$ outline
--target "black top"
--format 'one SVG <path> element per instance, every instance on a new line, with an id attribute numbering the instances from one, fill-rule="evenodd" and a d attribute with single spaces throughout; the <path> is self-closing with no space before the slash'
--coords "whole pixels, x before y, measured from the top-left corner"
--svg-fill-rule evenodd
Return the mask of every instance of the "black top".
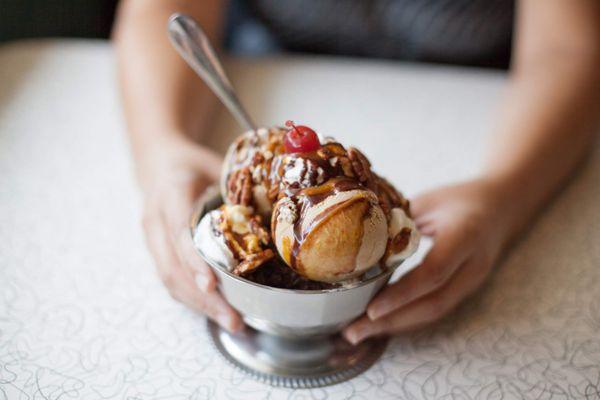
<path id="1" fill-rule="evenodd" d="M 506 68 L 510 60 L 514 7 L 514 0 L 286 0 L 251 0 L 251 10 L 267 25 L 283 48 L 301 51 L 371 57 L 378 57 Z"/>
<path id="2" fill-rule="evenodd" d="M 107 38 L 110 33 L 116 7 L 118 0 L 0 0 L 0 41 L 24 38 L 55 37 L 78 37 Z"/>
<path id="3" fill-rule="evenodd" d="M 249 49 L 253 52 L 272 49 L 366 57 L 375 57 L 505 68 L 509 65 L 513 24 L 514 0 L 235 0 L 229 16 L 228 43 L 232 49 Z M 0 0 L 0 41 L 21 38 L 71 36 L 105 38 L 109 36 L 118 0 Z"/>

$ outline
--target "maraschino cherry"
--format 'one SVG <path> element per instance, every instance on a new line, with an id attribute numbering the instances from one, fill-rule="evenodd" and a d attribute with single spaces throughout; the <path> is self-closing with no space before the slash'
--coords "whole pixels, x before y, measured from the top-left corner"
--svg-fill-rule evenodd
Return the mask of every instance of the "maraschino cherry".
<path id="1" fill-rule="evenodd" d="M 316 150 L 321 146 L 317 134 L 310 128 L 306 126 L 296 126 L 293 121 L 287 120 L 285 125 L 290 128 L 285 135 L 284 142 L 284 146 L 287 153 L 301 153 L 310 152 Z"/>

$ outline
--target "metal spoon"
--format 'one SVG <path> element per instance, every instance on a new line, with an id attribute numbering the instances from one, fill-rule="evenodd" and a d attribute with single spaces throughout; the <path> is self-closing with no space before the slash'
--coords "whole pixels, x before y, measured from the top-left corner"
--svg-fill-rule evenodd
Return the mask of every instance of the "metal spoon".
<path id="1" fill-rule="evenodd" d="M 187 15 L 176 13 L 171 16 L 168 23 L 168 33 L 172 44 L 189 65 L 206 83 L 233 115 L 239 124 L 246 130 L 255 130 L 256 126 L 240 102 L 214 50 L 204 32 L 193 18 Z"/>

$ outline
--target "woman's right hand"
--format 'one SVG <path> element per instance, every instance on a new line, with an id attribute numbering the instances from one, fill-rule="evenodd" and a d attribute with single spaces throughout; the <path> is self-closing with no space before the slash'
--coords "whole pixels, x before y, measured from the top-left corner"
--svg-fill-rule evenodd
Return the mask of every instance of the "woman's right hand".
<path id="1" fill-rule="evenodd" d="M 155 146 L 155 150 L 145 149 L 143 156 L 138 159 L 138 172 L 144 191 L 144 205 L 143 224 L 147 245 L 154 259 L 160 277 L 168 289 L 172 297 L 194 310 L 201 312 L 229 331 L 239 330 L 243 325 L 240 317 L 225 300 L 216 288 L 216 279 L 210 268 L 196 253 L 189 230 L 189 219 L 195 201 L 207 187 L 219 180 L 221 166 L 221 157 L 208 149 L 186 139 L 179 139 Z"/>

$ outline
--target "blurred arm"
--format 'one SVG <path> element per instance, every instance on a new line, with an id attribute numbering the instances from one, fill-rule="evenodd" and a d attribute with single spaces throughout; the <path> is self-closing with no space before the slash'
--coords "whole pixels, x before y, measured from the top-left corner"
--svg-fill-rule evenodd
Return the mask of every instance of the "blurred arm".
<path id="1" fill-rule="evenodd" d="M 553 193 L 557 191 L 588 153 L 598 128 L 600 96 L 600 3 L 596 0 L 521 0 L 517 9 L 516 42 L 508 92 L 504 100 L 496 134 L 487 163 L 486 174 L 493 182 L 499 182 L 503 192 L 517 195 L 506 206 L 511 207 L 512 229 L 518 231 Z"/>
<path id="2" fill-rule="evenodd" d="M 216 279 L 209 266 L 201 260 L 195 252 L 189 230 L 189 215 L 198 196 L 220 177 L 221 156 L 195 142 L 208 130 L 215 98 L 171 46 L 167 36 L 168 17 L 175 12 L 186 13 L 198 20 L 213 43 L 218 43 L 223 2 L 218 0 L 124 0 L 120 6 L 117 23 L 114 32 L 123 104 L 144 202 L 143 225 L 148 248 L 154 259 L 159 275 L 173 298 L 216 321 L 225 329 L 236 330 L 243 326 L 240 317 L 227 303 L 216 288 Z"/>
<path id="3" fill-rule="evenodd" d="M 208 89 L 174 50 L 167 37 L 167 22 L 170 15 L 176 11 L 191 15 L 198 21 L 214 44 L 219 43 L 225 1 L 217 0 L 126 0 L 120 4 L 114 35 L 124 110 L 133 150 L 143 188 L 148 185 L 147 170 L 153 170 L 150 165 L 159 163 L 162 154 L 171 144 L 200 138 L 207 132 L 216 101 Z"/>

